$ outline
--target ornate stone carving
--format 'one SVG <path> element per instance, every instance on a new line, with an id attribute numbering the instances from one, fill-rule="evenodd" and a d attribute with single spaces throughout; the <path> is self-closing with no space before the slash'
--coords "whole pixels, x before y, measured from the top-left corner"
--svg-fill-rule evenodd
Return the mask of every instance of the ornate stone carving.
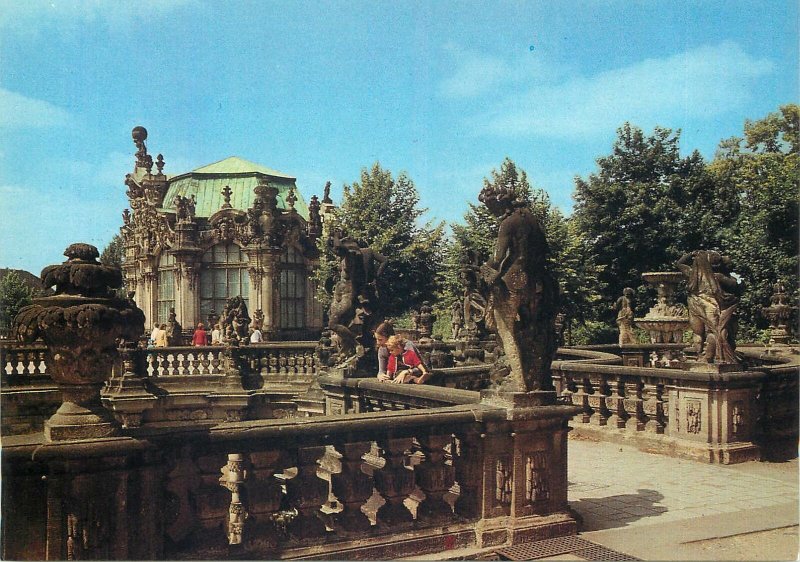
<path id="1" fill-rule="evenodd" d="M 432 333 L 433 325 L 436 319 L 436 315 L 433 313 L 433 309 L 429 301 L 424 301 L 418 311 L 414 312 L 413 316 L 413 320 L 415 324 L 415 328 L 419 334 L 420 340 L 430 340 Z"/>
<path id="2" fill-rule="evenodd" d="M 547 454 L 543 451 L 530 452 L 525 461 L 526 495 L 526 500 L 531 504 L 541 501 L 545 501 L 549 499 L 550 493 L 547 481 Z"/>
<path id="3" fill-rule="evenodd" d="M 167 338 L 169 346 L 179 346 L 183 344 L 181 331 L 182 331 L 181 325 L 176 318 L 176 313 L 174 308 L 170 308 L 167 326 Z"/>
<path id="4" fill-rule="evenodd" d="M 686 421 L 687 433 L 696 434 L 700 433 L 702 426 L 701 405 L 700 401 L 694 400 L 686 400 Z"/>
<path id="5" fill-rule="evenodd" d="M 335 447 L 342 455 L 341 464 L 342 468 L 341 472 L 332 474 L 331 478 L 332 490 L 343 507 L 342 512 L 335 516 L 337 531 L 353 534 L 359 534 L 370 530 L 371 526 L 369 519 L 361 510 L 361 506 L 373 495 L 373 480 L 361 470 L 362 460 L 363 455 L 371 450 L 371 442 L 366 442 L 341 443 Z"/>
<path id="6" fill-rule="evenodd" d="M 374 472 L 375 487 L 386 503 L 378 509 L 376 516 L 379 524 L 395 529 L 410 525 L 413 520 L 412 515 L 404 503 L 413 490 L 415 485 L 414 471 L 405 462 L 406 451 L 411 445 L 411 439 L 386 439 L 378 443 L 383 452 L 386 461 L 383 468 Z"/>
<path id="7" fill-rule="evenodd" d="M 23 308 L 15 319 L 15 338 L 22 342 L 31 342 L 41 337 L 47 346 L 52 360 L 48 366 L 48 372 L 62 390 L 64 402 L 53 417 L 46 422 L 45 435 L 49 440 L 96 437 L 113 433 L 116 424 L 108 413 L 100 404 L 100 387 L 111 377 L 111 367 L 117 359 L 119 341 L 136 342 L 144 330 L 144 314 L 128 300 L 115 297 L 113 290 L 122 286 L 122 275 L 118 268 L 102 265 L 97 261 L 98 250 L 89 244 L 73 244 L 64 252 L 68 259 L 63 264 L 45 267 L 41 276 L 45 287 L 56 286 L 56 295 L 34 299 L 34 304 Z"/>
<path id="8" fill-rule="evenodd" d="M 740 286 L 729 270 L 730 259 L 715 251 L 698 250 L 681 257 L 675 264 L 687 278 L 689 322 L 694 334 L 694 342 L 699 361 L 710 363 L 722 363 L 739 364 L 735 354 L 736 316 Z"/>
<path id="9" fill-rule="evenodd" d="M 181 223 L 190 223 L 195 221 L 195 213 L 196 199 L 194 195 L 187 197 L 178 195 L 173 199 L 176 207 L 176 222 Z"/>
<path id="10" fill-rule="evenodd" d="M 425 494 L 425 498 L 418 507 L 417 511 L 418 519 L 425 522 L 436 522 L 449 519 L 453 513 L 449 504 L 444 500 L 444 496 L 454 484 L 454 470 L 452 463 L 448 463 L 445 447 L 449 448 L 452 443 L 452 437 L 447 434 L 443 435 L 426 436 L 418 438 L 425 459 L 416 467 L 415 472 L 418 485 Z"/>
<path id="11" fill-rule="evenodd" d="M 770 323 L 770 340 L 776 344 L 781 345 L 787 344 L 790 339 L 789 322 L 792 312 L 797 309 L 789 304 L 789 296 L 786 292 L 785 284 L 781 281 L 779 281 L 773 285 L 773 294 L 770 298 L 770 306 L 761 309 L 762 314 Z"/>
<path id="12" fill-rule="evenodd" d="M 291 522 L 288 527 L 290 533 L 296 537 L 302 539 L 318 537 L 325 534 L 326 528 L 319 516 L 321 506 L 328 498 L 328 483 L 317 475 L 318 461 L 325 451 L 325 447 L 306 447 L 298 449 L 297 457 L 297 475 L 286 482 L 287 498 L 291 506 L 297 509 L 298 514 Z"/>
<path id="13" fill-rule="evenodd" d="M 451 307 L 451 327 L 452 339 L 457 340 L 459 339 L 464 325 L 464 309 L 463 302 L 454 301 Z"/>
<path id="14" fill-rule="evenodd" d="M 485 204 L 489 211 L 500 219 L 500 224 L 493 257 L 481 267 L 481 275 L 488 288 L 489 297 L 488 301 L 494 326 L 503 348 L 510 371 L 501 386 L 501 390 L 515 392 L 538 391 L 552 391 L 554 387 L 549 367 L 556 352 L 556 343 L 554 322 L 557 311 L 558 287 L 551 274 L 547 256 L 549 249 L 542 227 L 524 203 L 516 200 L 513 190 L 504 187 L 496 188 L 487 186 L 480 193 L 479 200 Z"/>
<path id="15" fill-rule="evenodd" d="M 363 356 L 365 350 L 373 347 L 374 340 L 373 331 L 384 318 L 381 314 L 377 283 L 386 265 L 386 258 L 370 248 L 361 247 L 357 242 L 336 232 L 329 242 L 340 261 L 339 266 L 339 278 L 333 289 L 333 297 L 329 313 L 329 329 L 336 334 L 340 361 L 346 361 L 358 355 Z"/>
<path id="16" fill-rule="evenodd" d="M 506 506 L 511 505 L 513 486 L 512 459 L 508 456 L 501 456 L 496 459 L 495 474 L 495 493 L 494 495 L 496 504 Z"/>
<path id="17" fill-rule="evenodd" d="M 227 534 L 229 545 L 239 544 L 243 543 L 244 526 L 249 514 L 242 500 L 242 494 L 244 490 L 247 471 L 244 467 L 244 456 L 240 454 L 228 454 L 228 463 L 221 469 L 222 475 L 219 480 L 219 484 L 231 492 L 231 499 L 227 524 Z"/>
<path id="18" fill-rule="evenodd" d="M 628 287 L 623 290 L 623 295 L 617 301 L 614 308 L 617 312 L 616 322 L 619 329 L 619 345 L 636 344 L 636 339 L 633 330 L 633 321 L 634 317 L 633 302 L 633 297 L 634 293 L 633 289 Z"/>
<path id="19" fill-rule="evenodd" d="M 251 320 L 247 308 L 246 304 L 241 296 L 229 298 L 222 313 L 220 321 L 225 339 L 237 341 L 246 344 L 249 340 L 248 333 Z"/>

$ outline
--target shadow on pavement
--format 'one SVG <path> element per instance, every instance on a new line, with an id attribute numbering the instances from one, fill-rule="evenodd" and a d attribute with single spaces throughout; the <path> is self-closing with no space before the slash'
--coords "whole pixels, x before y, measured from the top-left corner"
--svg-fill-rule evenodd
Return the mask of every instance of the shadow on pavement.
<path id="1" fill-rule="evenodd" d="M 621 527 L 643 518 L 657 516 L 668 512 L 667 506 L 657 505 L 664 497 L 659 491 L 650 489 L 638 489 L 635 494 L 622 494 L 599 498 L 584 498 L 569 502 L 571 509 L 578 513 L 582 519 L 579 530 L 583 532 Z"/>

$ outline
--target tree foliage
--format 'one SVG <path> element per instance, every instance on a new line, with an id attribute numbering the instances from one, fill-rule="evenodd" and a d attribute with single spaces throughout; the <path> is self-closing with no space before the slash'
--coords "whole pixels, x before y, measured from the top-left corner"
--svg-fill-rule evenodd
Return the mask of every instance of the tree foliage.
<path id="1" fill-rule="evenodd" d="M 419 195 L 413 182 L 405 173 L 400 173 L 395 180 L 390 172 L 376 163 L 369 169 L 362 169 L 360 180 L 344 186 L 342 203 L 336 213 L 335 224 L 363 246 L 368 246 L 387 257 L 387 265 L 381 281 L 382 305 L 387 316 L 398 316 L 427 300 L 433 301 L 440 283 L 440 258 L 443 246 L 444 223 L 436 225 L 430 223 L 420 224 L 420 220 L 426 209 L 419 207 Z M 319 286 L 324 286 L 336 273 L 335 261 L 329 250 L 324 249 L 317 278 Z"/>
<path id="2" fill-rule="evenodd" d="M 757 327 L 766 327 L 766 322 L 759 313 L 760 308 L 768 304 L 772 285 L 779 279 L 783 280 L 792 294 L 797 292 L 798 250 L 798 179 L 800 175 L 800 143 L 798 139 L 798 130 L 800 122 L 800 107 L 791 103 L 760 120 L 745 122 L 744 136 L 727 139 L 721 143 L 715 159 L 708 168 L 716 184 L 720 199 L 727 199 L 735 217 L 720 228 L 721 247 L 732 257 L 735 272 L 742 276 L 746 284 L 739 309 L 741 322 L 752 330 Z"/>
<path id="3" fill-rule="evenodd" d="M 122 239 L 119 234 L 115 234 L 107 246 L 102 250 L 99 261 L 105 265 L 109 265 L 117 267 L 121 267 L 124 256 L 124 247 Z"/>
<path id="4" fill-rule="evenodd" d="M 600 273 L 602 303 L 599 311 L 608 321 L 612 317 L 611 306 L 625 287 L 639 288 L 642 284 L 641 274 L 647 271 L 674 270 L 673 262 L 685 251 L 717 245 L 718 226 L 725 220 L 726 210 L 715 207 L 715 183 L 706 171 L 703 159 L 696 151 L 685 158 L 680 155 L 680 132 L 656 126 L 652 136 L 646 136 L 641 129 L 626 123 L 619 131 L 611 154 L 597 160 L 599 170 L 587 179 L 576 178 L 574 218 L 577 230 L 584 236 L 590 253 L 602 269 Z M 639 302 L 647 302 L 650 298 L 639 298 Z M 644 289 L 639 289 L 640 297 L 644 297 Z"/>
<path id="5" fill-rule="evenodd" d="M 21 308 L 31 304 L 33 293 L 31 288 L 23 282 L 21 278 L 15 271 L 11 270 L 0 281 L 0 328 L 5 331 L 11 328 L 14 319 Z"/>

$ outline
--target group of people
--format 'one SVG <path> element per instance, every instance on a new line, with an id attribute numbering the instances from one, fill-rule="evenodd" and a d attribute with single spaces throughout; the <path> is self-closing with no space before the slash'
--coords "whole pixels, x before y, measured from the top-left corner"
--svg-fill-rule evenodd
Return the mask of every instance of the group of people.
<path id="1" fill-rule="evenodd" d="M 218 323 L 214 325 L 210 333 L 205 329 L 204 323 L 199 322 L 193 334 L 191 346 L 224 345 L 224 334 L 222 325 Z M 148 347 L 165 347 L 169 346 L 166 328 L 166 324 L 157 324 L 153 329 L 148 343 Z M 250 343 L 262 343 L 264 340 L 263 334 L 259 328 L 255 327 L 251 332 L 249 338 Z"/>
<path id="2" fill-rule="evenodd" d="M 374 333 L 376 344 L 379 368 L 378 369 L 377 380 L 397 384 L 422 384 L 430 378 L 431 374 L 430 370 L 423 362 L 419 351 L 413 342 L 395 334 L 393 326 L 390 322 L 383 322 L 376 329 Z"/>

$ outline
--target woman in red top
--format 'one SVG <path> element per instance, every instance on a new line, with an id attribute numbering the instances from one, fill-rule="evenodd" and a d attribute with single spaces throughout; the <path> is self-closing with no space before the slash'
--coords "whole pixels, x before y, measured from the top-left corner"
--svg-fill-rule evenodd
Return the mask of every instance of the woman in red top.
<path id="1" fill-rule="evenodd" d="M 202 322 L 197 324 L 197 328 L 193 335 L 192 346 L 203 346 L 207 345 L 207 335 Z"/>
<path id="2" fill-rule="evenodd" d="M 391 378 L 391 382 L 398 384 L 409 383 L 422 384 L 429 378 L 430 374 L 425 367 L 416 351 L 412 348 L 406 348 L 404 339 L 399 336 L 395 335 L 388 338 L 386 345 L 390 354 L 387 367 L 387 375 Z"/>

